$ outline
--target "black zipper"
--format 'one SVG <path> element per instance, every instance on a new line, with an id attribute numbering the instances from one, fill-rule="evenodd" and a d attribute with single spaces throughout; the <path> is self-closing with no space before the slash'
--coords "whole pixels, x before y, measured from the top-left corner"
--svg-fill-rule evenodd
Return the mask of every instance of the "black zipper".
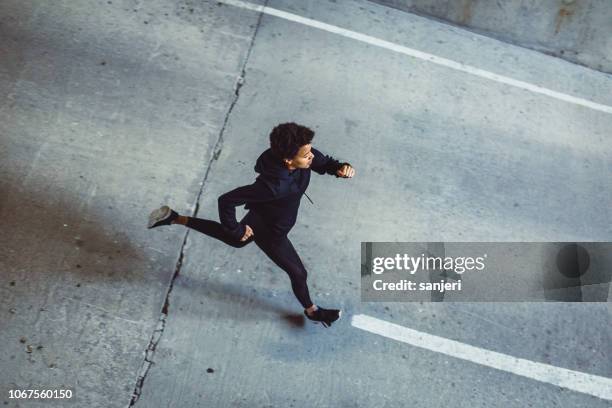
<path id="1" fill-rule="evenodd" d="M 304 192 L 304 196 L 305 194 L 306 196 L 311 203 L 312 204 L 314 205 L 314 203 L 306 193 L 307 192 Z"/>
<path id="2" fill-rule="evenodd" d="M 296 184 L 296 185 L 299 189 L 299 185 L 295 182 L 295 180 L 292 174 L 290 174 L 290 178 L 292 183 Z M 314 204 L 314 203 L 311 199 L 304 190 L 304 195 L 306 195 L 306 196 L 311 203 L 313 206 Z"/>

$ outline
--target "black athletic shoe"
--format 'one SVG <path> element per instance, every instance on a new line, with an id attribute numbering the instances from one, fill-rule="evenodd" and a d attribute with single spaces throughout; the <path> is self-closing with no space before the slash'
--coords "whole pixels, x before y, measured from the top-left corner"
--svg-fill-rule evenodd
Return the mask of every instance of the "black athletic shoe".
<path id="1" fill-rule="evenodd" d="M 178 213 L 173 210 L 167 206 L 163 206 L 155 210 L 150 214 L 148 222 L 148 227 L 149 229 L 157 227 L 163 225 L 170 225 L 172 221 L 178 217 Z"/>
<path id="2" fill-rule="evenodd" d="M 317 310 L 310 316 L 304 309 L 304 313 L 307 318 L 313 321 L 319 322 L 325 327 L 331 327 L 332 323 L 340 319 L 341 315 L 341 310 L 333 309 L 326 309 L 317 306 Z"/>

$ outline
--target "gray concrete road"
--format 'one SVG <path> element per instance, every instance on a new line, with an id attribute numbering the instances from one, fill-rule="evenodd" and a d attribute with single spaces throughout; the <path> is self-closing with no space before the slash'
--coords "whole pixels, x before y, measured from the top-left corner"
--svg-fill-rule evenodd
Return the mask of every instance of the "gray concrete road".
<path id="1" fill-rule="evenodd" d="M 0 338 L 6 349 L 0 356 L 0 401 L 8 407 L 71 406 L 106 407 L 398 406 L 609 407 L 610 401 L 425 350 L 360 330 L 351 325 L 351 315 L 365 314 L 420 331 L 521 358 L 604 377 L 612 377 L 610 304 L 530 303 L 361 303 L 359 287 L 360 241 L 612 241 L 612 159 L 612 114 L 417 58 L 285 18 L 217 1 L 97 1 L 40 3 L 9 0 L 0 4 L 0 170 L 1 251 L 0 264 Z M 321 306 L 342 306 L 345 318 L 328 330 L 304 321 L 285 274 L 252 245 L 238 250 L 177 225 L 146 231 L 147 214 L 164 202 L 182 213 L 217 219 L 216 200 L 225 191 L 254 180 L 253 162 L 266 146 L 269 129 L 283 121 L 297 121 L 316 129 L 314 147 L 354 164 L 358 174 L 352 181 L 314 175 L 308 192 L 315 205 L 303 201 L 298 223 L 290 235 L 307 268 L 312 295 Z M 612 77 L 567 62 L 364 1 L 269 1 L 268 7 L 397 44 L 608 107 L 612 105 Z M 73 402 L 9 399 L 9 389 L 73 389 Z"/>

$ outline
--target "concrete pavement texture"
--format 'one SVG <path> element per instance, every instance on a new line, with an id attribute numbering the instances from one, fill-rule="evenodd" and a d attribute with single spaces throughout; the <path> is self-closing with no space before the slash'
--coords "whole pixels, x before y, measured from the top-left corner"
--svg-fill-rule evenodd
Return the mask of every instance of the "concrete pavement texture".
<path id="1" fill-rule="evenodd" d="M 1 251 L 0 264 L 0 339 L 6 350 L 0 354 L 0 404 L 10 407 L 148 407 L 311 406 L 334 407 L 400 406 L 609 407 L 610 401 L 407 345 L 353 328 L 351 315 L 367 314 L 418 330 L 500 353 L 608 378 L 612 377 L 612 321 L 609 303 L 368 303 L 360 301 L 360 241 L 610 241 L 612 237 L 612 167 L 611 114 L 463 72 L 229 1 L 128 1 L 38 2 L 7 0 L 0 3 L 0 91 L 0 170 Z M 344 318 L 328 330 L 304 320 L 286 275 L 252 244 L 239 250 L 178 225 L 146 230 L 147 213 L 165 203 L 182 214 L 217 220 L 217 196 L 254 180 L 253 161 L 266 148 L 271 127 L 289 120 L 315 129 L 314 147 L 356 166 L 356 178 L 349 180 L 313 175 L 308 193 L 315 203 L 303 201 L 297 225 L 289 235 L 309 272 L 310 293 L 320 306 L 344 308 Z M 366 1 L 269 1 L 268 8 L 366 35 L 607 106 L 612 105 L 612 77 L 571 63 Z M 73 389 L 71 401 L 8 398 L 11 389 Z"/>
<path id="2" fill-rule="evenodd" d="M 545 0 L 526 2 L 521 0 L 493 1 L 485 1 L 461 0 L 457 1 L 435 0 L 374 0 L 375 2 L 410 12 L 418 13 L 440 19 L 502 40 L 550 54 L 607 73 L 612 73 L 612 4 L 606 0 Z"/>

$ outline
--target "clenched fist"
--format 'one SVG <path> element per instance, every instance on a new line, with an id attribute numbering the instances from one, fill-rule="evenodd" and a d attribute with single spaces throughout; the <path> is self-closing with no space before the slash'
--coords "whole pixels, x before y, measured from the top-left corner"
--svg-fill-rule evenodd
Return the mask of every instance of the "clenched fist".
<path id="1" fill-rule="evenodd" d="M 355 172 L 354 168 L 349 164 L 347 163 L 342 166 L 335 174 L 339 177 L 347 178 L 351 178 L 354 176 Z"/>
<path id="2" fill-rule="evenodd" d="M 245 241 L 255 234 L 254 233 L 252 229 L 249 225 L 245 225 L 246 229 L 245 233 L 241 239 L 240 241 Z"/>

